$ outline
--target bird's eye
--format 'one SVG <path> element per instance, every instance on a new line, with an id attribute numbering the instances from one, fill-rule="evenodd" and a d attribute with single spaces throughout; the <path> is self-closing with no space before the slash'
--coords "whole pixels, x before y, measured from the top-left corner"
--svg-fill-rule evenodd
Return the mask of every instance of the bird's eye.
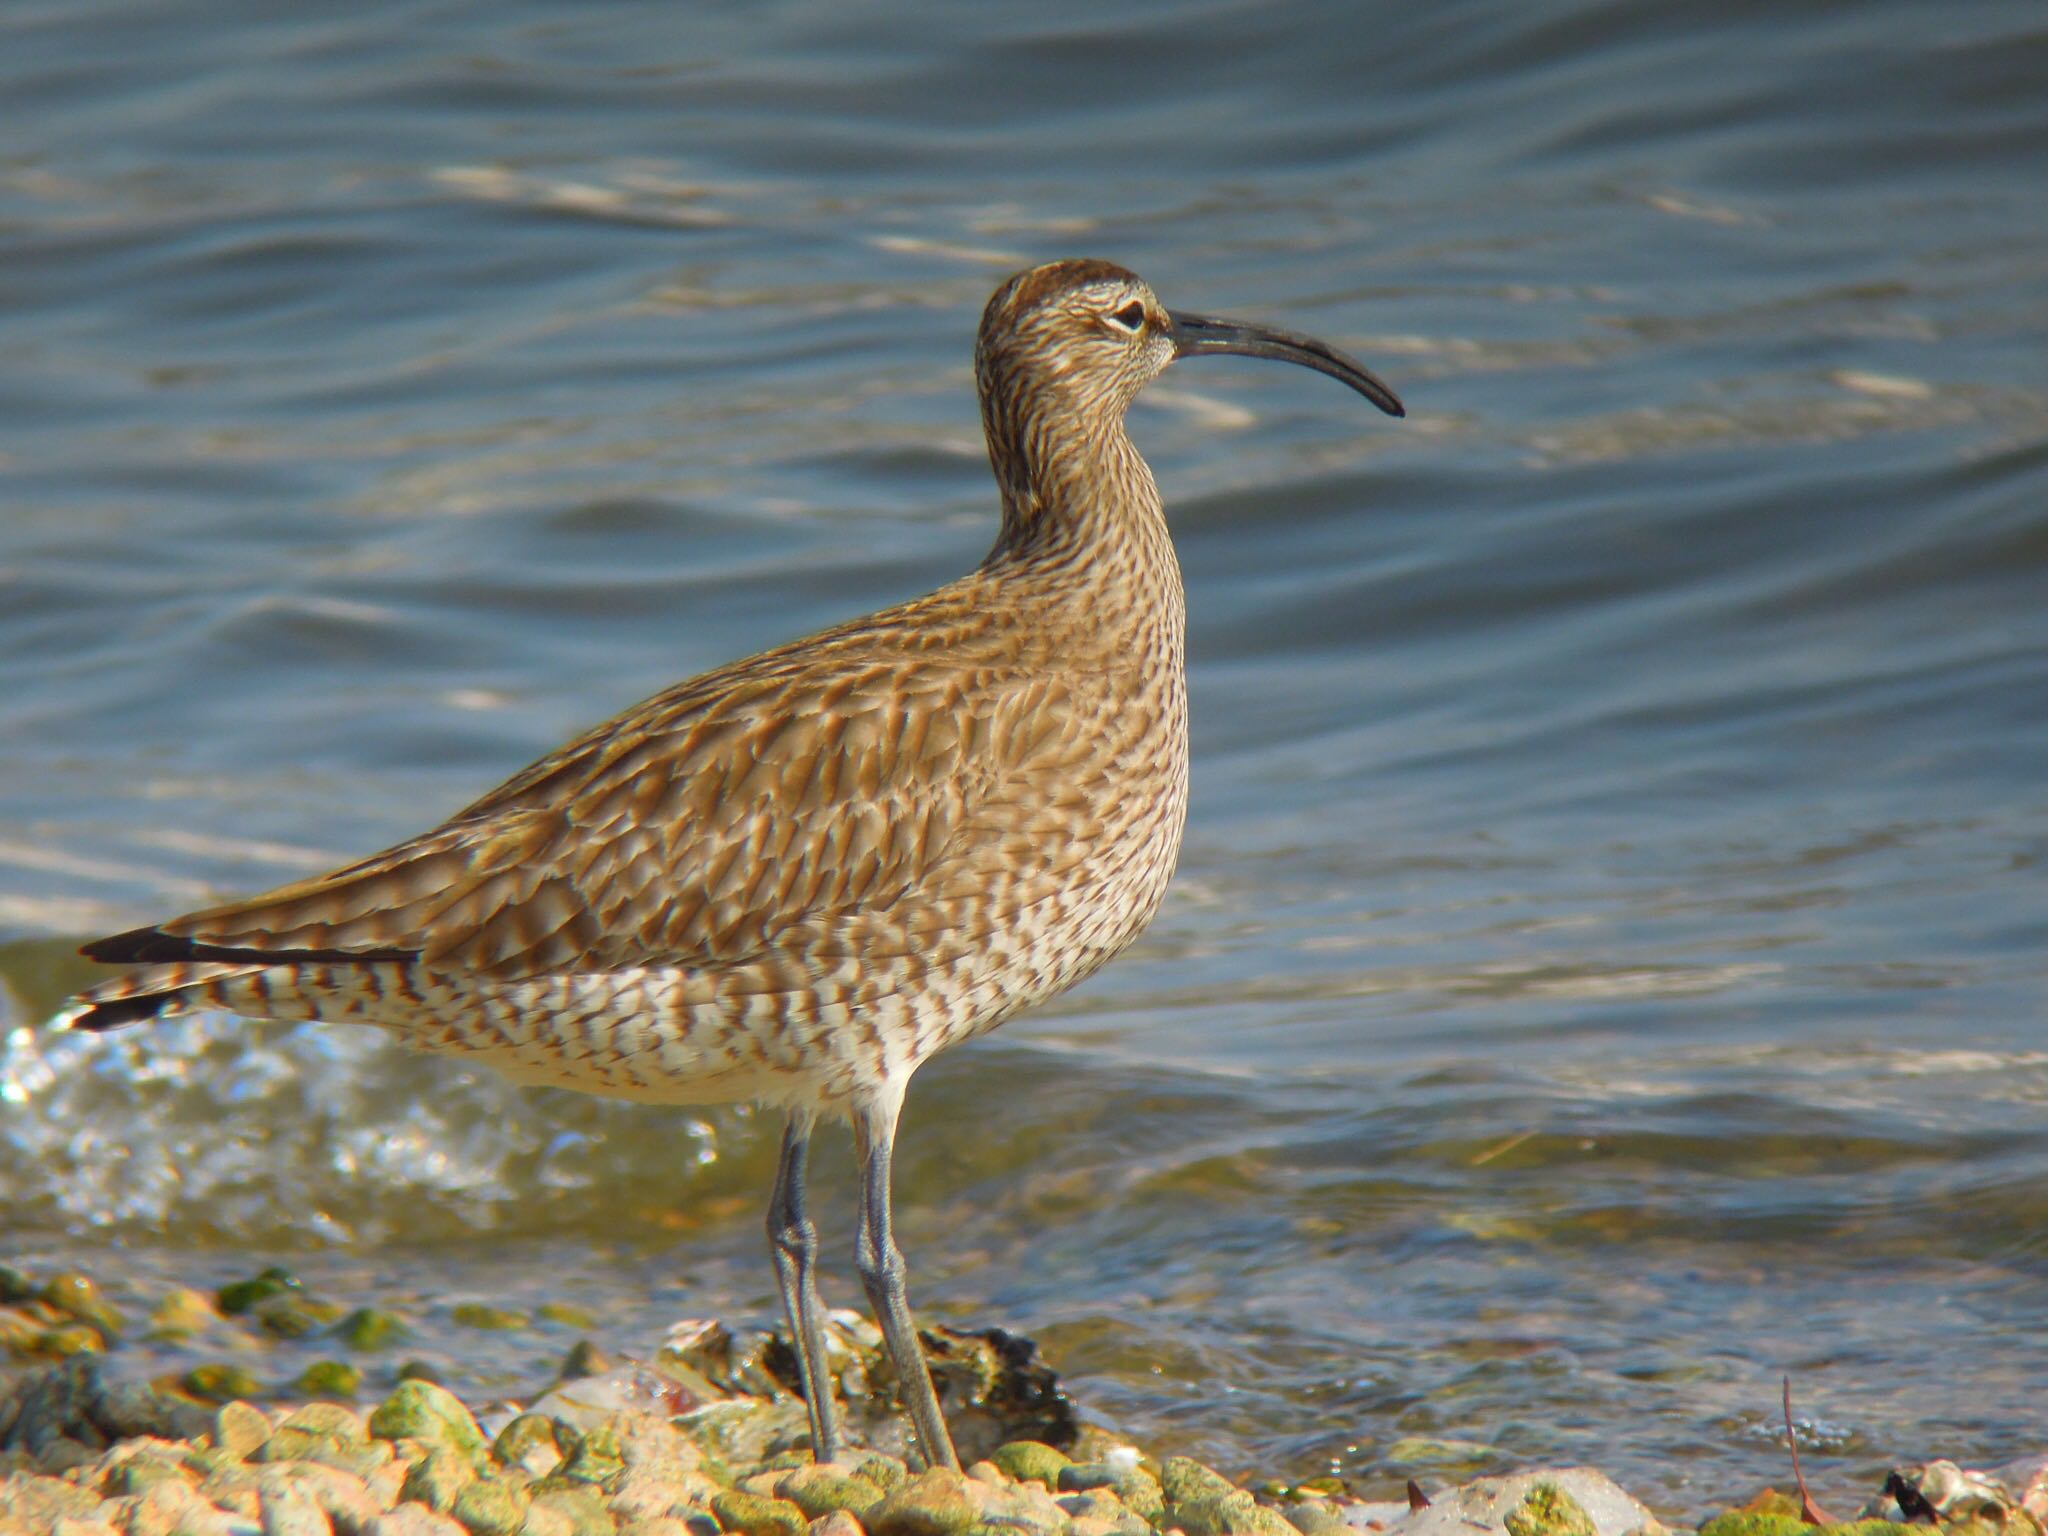
<path id="1" fill-rule="evenodd" d="M 1140 301 L 1132 300 L 1120 309 L 1109 314 L 1107 318 L 1120 327 L 1135 334 L 1142 326 L 1145 319 L 1145 309 Z"/>

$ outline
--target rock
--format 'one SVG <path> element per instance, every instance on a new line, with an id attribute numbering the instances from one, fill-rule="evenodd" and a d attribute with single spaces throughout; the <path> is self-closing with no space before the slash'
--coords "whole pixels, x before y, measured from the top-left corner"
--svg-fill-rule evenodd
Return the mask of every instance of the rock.
<path id="1" fill-rule="evenodd" d="M 1323 1536 L 1346 1529 L 1346 1523 L 1338 1507 L 1329 1500 L 1316 1498 L 1287 1506 L 1281 1513 L 1304 1536 Z"/>
<path id="2" fill-rule="evenodd" d="M 221 1319 L 212 1302 L 204 1293 L 190 1287 L 179 1287 L 169 1292 L 150 1314 L 149 1338 L 165 1342 L 182 1342 L 195 1336 Z"/>
<path id="3" fill-rule="evenodd" d="M 123 1328 L 118 1312 L 102 1297 L 95 1282 L 81 1273 L 68 1272 L 52 1278 L 42 1291 L 41 1299 L 61 1313 L 89 1326 L 108 1339 L 116 1338 Z"/>
<path id="4" fill-rule="evenodd" d="M 557 1421 L 556 1430 L 564 1452 L 564 1461 L 546 1480 L 551 1485 L 588 1486 L 609 1489 L 616 1488 L 625 1471 L 624 1446 L 613 1422 L 608 1420 L 585 1431 L 578 1431 L 564 1421 Z"/>
<path id="5" fill-rule="evenodd" d="M 393 1314 L 379 1309 L 364 1307 L 348 1313 L 334 1327 L 333 1336 L 351 1349 L 369 1351 L 385 1348 L 403 1338 L 407 1331 L 402 1321 Z"/>
<path id="6" fill-rule="evenodd" d="M 693 1502 L 693 1490 L 687 1489 L 650 1468 L 629 1468 L 624 1472 L 617 1488 L 608 1499 L 607 1508 L 620 1522 L 660 1520 L 686 1512 Z"/>
<path id="7" fill-rule="evenodd" d="M 838 1467 L 823 1465 L 809 1465 L 780 1474 L 773 1491 L 775 1496 L 797 1505 L 811 1521 L 818 1520 L 835 1511 L 847 1511 L 862 1518 L 884 1499 L 884 1491 L 874 1483 Z"/>
<path id="8" fill-rule="evenodd" d="M 480 1460 L 489 1449 L 473 1415 L 455 1396 L 437 1385 L 416 1379 L 402 1382 L 369 1419 L 368 1434 L 392 1441 L 405 1436 L 460 1452 L 472 1461 Z"/>
<path id="9" fill-rule="evenodd" d="M 521 1413 L 504 1426 L 492 1443 L 491 1456 L 501 1466 L 519 1468 L 535 1479 L 545 1478 L 561 1464 L 564 1458 L 562 1444 L 563 1435 L 575 1436 L 573 1428 L 564 1424 L 558 1433 L 556 1420 L 546 1414 Z"/>
<path id="10" fill-rule="evenodd" d="M 258 1499 L 259 1515 L 263 1536 L 333 1536 L 333 1527 L 327 1515 L 303 1489 L 287 1483 L 259 1489 Z"/>
<path id="11" fill-rule="evenodd" d="M 305 1405 L 287 1416 L 252 1459 L 265 1463 L 303 1459 L 321 1448 L 348 1450 L 368 1449 L 370 1433 L 361 1418 L 351 1410 L 339 1404 L 320 1402 Z"/>
<path id="12" fill-rule="evenodd" d="M 190 1396 L 217 1403 L 239 1398 L 245 1399 L 262 1395 L 261 1383 L 246 1368 L 230 1362 L 212 1362 L 193 1367 L 180 1379 L 179 1385 Z"/>
<path id="13" fill-rule="evenodd" d="M 221 1313 L 231 1316 L 251 1311 L 262 1303 L 280 1295 L 301 1289 L 301 1283 L 281 1266 L 271 1266 L 252 1278 L 223 1286 L 216 1294 L 216 1305 Z"/>
<path id="14" fill-rule="evenodd" d="M 475 1463 L 460 1451 L 447 1446 L 437 1446 L 422 1460 L 414 1464 L 406 1474 L 399 1493 L 400 1502 L 415 1502 L 442 1513 L 451 1512 L 460 1493 L 478 1478 Z"/>
<path id="15" fill-rule="evenodd" d="M 909 1474 L 906 1464 L 898 1458 L 878 1453 L 864 1455 L 855 1465 L 852 1473 L 886 1492 L 900 1486 L 908 1480 Z"/>
<path id="16" fill-rule="evenodd" d="M 1411 1511 L 1400 1509 L 1389 1519 L 1387 1505 L 1353 1505 L 1345 1511 L 1346 1522 L 1358 1528 L 1376 1517 L 1394 1536 L 1478 1536 L 1479 1531 L 1508 1532 L 1507 1516 L 1520 1509 L 1538 1484 L 1548 1484 L 1569 1498 L 1600 1536 L 1626 1536 L 1654 1519 L 1653 1513 L 1602 1474 L 1586 1467 L 1535 1470 L 1512 1475 L 1480 1478 L 1437 1495 L 1429 1508 Z"/>
<path id="17" fill-rule="evenodd" d="M 809 1536 L 866 1536 L 864 1528 L 856 1518 L 845 1510 L 835 1510 L 813 1521 L 809 1529 Z"/>
<path id="18" fill-rule="evenodd" d="M 1168 1457 L 1161 1464 L 1159 1479 L 1165 1500 L 1170 1507 L 1240 1491 L 1224 1477 L 1188 1457 Z"/>
<path id="19" fill-rule="evenodd" d="M 516 1536 L 523 1524 L 531 1499 L 526 1492 L 496 1478 L 481 1478 L 460 1489 L 450 1514 L 474 1536 Z"/>
<path id="20" fill-rule="evenodd" d="M 57 1478 L 28 1473 L 17 1473 L 0 1480 L 0 1518 L 10 1517 L 35 1530 L 49 1529 L 58 1519 L 69 1517 L 91 1519 L 98 1513 L 101 1503 L 99 1496 L 85 1487 Z"/>
<path id="21" fill-rule="evenodd" d="M 307 1396 L 352 1400 L 361 1392 L 363 1377 L 361 1369 L 343 1361 L 324 1360 L 312 1363 L 298 1376 L 296 1384 L 300 1392 Z"/>
<path id="22" fill-rule="evenodd" d="M 450 1517 L 417 1504 L 407 1503 L 380 1515 L 365 1536 L 466 1536 L 465 1529 Z"/>
<path id="23" fill-rule="evenodd" d="M 235 1536 L 229 1516 L 206 1500 L 188 1484 L 166 1480 L 153 1485 L 136 1500 L 126 1523 L 130 1536 Z"/>
<path id="24" fill-rule="evenodd" d="M 306 1462 L 262 1468 L 256 1479 L 259 1496 L 272 1490 L 295 1490 L 319 1507 L 338 1536 L 360 1536 L 383 1511 L 383 1506 L 363 1479 L 343 1470 L 318 1463 Z"/>
<path id="25" fill-rule="evenodd" d="M 930 1469 L 892 1490 L 870 1511 L 863 1522 L 872 1536 L 954 1536 L 976 1522 L 979 1512 L 971 1486 L 962 1474 L 946 1469 Z"/>
<path id="26" fill-rule="evenodd" d="M 449 1319 L 456 1325 L 483 1330 L 504 1331 L 528 1327 L 530 1320 L 524 1313 L 480 1303 L 461 1303 L 452 1308 Z"/>
<path id="27" fill-rule="evenodd" d="M 1042 1442 L 1024 1440 L 1007 1442 L 991 1452 L 988 1459 L 1007 1476 L 1016 1481 L 1037 1481 L 1050 1489 L 1058 1486 L 1058 1479 L 1071 1462 L 1064 1453 Z"/>
<path id="28" fill-rule="evenodd" d="M 1592 1521 L 1574 1499 L 1554 1482 L 1537 1482 L 1524 1496 L 1520 1503 L 1503 1518 L 1509 1536 L 1597 1536 Z"/>
<path id="29" fill-rule="evenodd" d="M 28 1371 L 0 1395 L 0 1450 L 20 1449 L 46 1469 L 81 1465 L 113 1441 L 141 1436 L 178 1440 L 194 1439 L 212 1428 L 212 1414 L 205 1408 L 147 1386 L 106 1383 L 97 1357 L 82 1357 Z"/>
<path id="30" fill-rule="evenodd" d="M 528 1515 L 529 1523 L 538 1515 L 547 1522 L 566 1521 L 568 1536 L 613 1536 L 617 1525 L 608 1511 L 602 1494 L 590 1487 L 551 1487 L 536 1490 Z"/>
<path id="31" fill-rule="evenodd" d="M 237 1399 L 225 1403 L 215 1412 L 212 1433 L 213 1443 L 218 1449 L 239 1460 L 246 1460 L 271 1438 L 272 1426 L 268 1418 L 250 1403 Z"/>
<path id="32" fill-rule="evenodd" d="M 809 1523 L 801 1508 L 784 1500 L 763 1497 L 738 1491 L 720 1493 L 712 1502 L 712 1510 L 722 1530 L 740 1536 L 805 1536 Z"/>

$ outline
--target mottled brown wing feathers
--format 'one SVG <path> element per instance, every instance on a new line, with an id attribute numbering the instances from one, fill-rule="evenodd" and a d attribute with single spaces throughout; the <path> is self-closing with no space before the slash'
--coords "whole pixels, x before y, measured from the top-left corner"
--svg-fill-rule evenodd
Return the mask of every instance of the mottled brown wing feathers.
<path id="1" fill-rule="evenodd" d="M 93 959 L 163 962 L 417 959 L 426 966 L 513 976 L 667 963 L 715 966 L 759 954 L 787 926 L 857 909 L 884 909 L 916 885 L 1006 773 L 1004 744 L 1044 728 L 1015 729 L 1023 696 L 1045 690 L 1004 669 L 967 669 L 942 656 L 877 656 L 850 634 L 819 637 L 808 659 L 780 651 L 679 686 L 568 744 L 422 837 L 331 874 L 88 945 Z"/>

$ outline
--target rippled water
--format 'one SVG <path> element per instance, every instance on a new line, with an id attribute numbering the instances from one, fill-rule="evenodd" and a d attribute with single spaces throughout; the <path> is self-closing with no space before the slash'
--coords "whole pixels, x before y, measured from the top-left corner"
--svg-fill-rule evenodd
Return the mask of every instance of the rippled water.
<path id="1" fill-rule="evenodd" d="M 329 1291 L 447 1303 L 576 1293 L 600 1302 L 608 1347 L 645 1349 L 678 1314 L 765 1315 L 773 1294 L 759 1235 L 775 1127 L 742 1111 L 682 1116 L 506 1087 L 357 1033 L 201 1021 L 83 1042 L 32 1030 L 92 969 L 69 955 L 80 938 L 293 877 L 416 831 L 578 727 L 693 670 L 937 583 L 980 558 L 993 524 L 966 359 L 980 302 L 1014 266 L 1067 253 L 1122 259 L 1185 307 L 1269 318 L 1349 345 L 1408 399 L 1400 424 L 1306 373 L 1225 363 L 1178 368 L 1133 416 L 1168 498 L 1190 595 L 1196 798 L 1176 892 L 1142 947 L 1080 991 L 921 1075 L 902 1142 L 902 1234 L 925 1311 L 1033 1332 L 1098 1416 L 1238 1469 L 1385 1478 L 1546 1458 L 1591 1458 L 1678 1513 L 1784 1475 L 1769 1427 L 1791 1372 L 1820 1489 L 1851 1505 L 1890 1457 L 1938 1452 L 1981 1462 L 2037 1447 L 2048 1218 L 2048 895 L 2048 23 L 2026 3 L 1037 6 L 369 4 L 331 13 L 111 1 L 0 12 L 0 273 L 0 1018 L 0 1206 L 15 1263 L 83 1262 L 142 1296 L 288 1259 Z M 448 1346 L 473 1380 L 516 1389 L 562 1341 L 492 1336 Z M 833 1145 L 820 1175 L 834 1255 L 850 1247 L 851 1161 Z"/>

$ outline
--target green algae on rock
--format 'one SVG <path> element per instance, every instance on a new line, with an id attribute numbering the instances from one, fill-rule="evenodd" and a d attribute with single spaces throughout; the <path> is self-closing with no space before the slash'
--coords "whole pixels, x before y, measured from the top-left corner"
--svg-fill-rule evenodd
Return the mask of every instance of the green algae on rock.
<path id="1" fill-rule="evenodd" d="M 487 1454 L 489 1447 L 472 1413 L 451 1393 L 434 1383 L 414 1380 L 402 1382 L 369 1419 L 368 1434 L 385 1440 L 414 1439 L 431 1446 L 445 1446 L 475 1461 Z"/>
<path id="2" fill-rule="evenodd" d="M 1509 1536 L 1598 1536 L 1593 1522 L 1573 1498 L 1554 1483 L 1539 1481 L 1504 1519 Z"/>

